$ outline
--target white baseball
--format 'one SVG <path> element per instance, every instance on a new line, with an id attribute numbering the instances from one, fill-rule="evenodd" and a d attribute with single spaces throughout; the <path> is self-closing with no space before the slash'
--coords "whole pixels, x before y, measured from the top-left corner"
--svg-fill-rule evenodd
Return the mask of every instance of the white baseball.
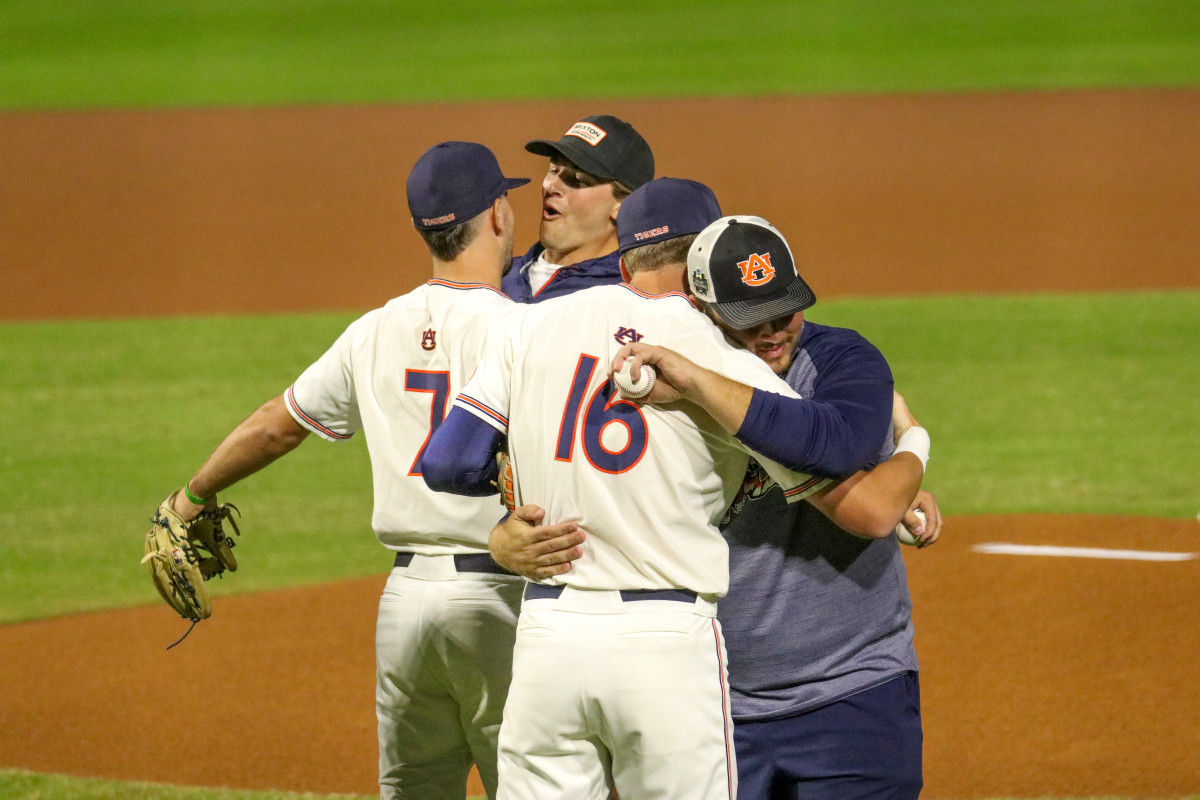
<path id="1" fill-rule="evenodd" d="M 918 539 L 902 520 L 896 527 L 896 536 L 901 543 L 914 546 L 920 543 Z M 926 519 L 925 514 L 919 507 L 912 511 L 920 520 L 923 525 Z"/>
<path id="2" fill-rule="evenodd" d="M 627 358 L 625 362 L 614 375 L 614 381 L 621 394 L 627 398 L 636 399 L 648 395 L 653 388 L 656 378 L 655 370 L 650 365 L 642 364 L 640 380 L 635 384 L 630 370 L 630 364 L 633 358 Z"/>

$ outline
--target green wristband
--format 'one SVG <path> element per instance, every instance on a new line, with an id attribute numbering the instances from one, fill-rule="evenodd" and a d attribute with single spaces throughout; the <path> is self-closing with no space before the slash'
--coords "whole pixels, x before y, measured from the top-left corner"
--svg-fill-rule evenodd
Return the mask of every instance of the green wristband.
<path id="1" fill-rule="evenodd" d="M 202 506 L 206 504 L 207 500 L 195 496 L 191 491 L 189 486 L 185 482 L 184 491 L 185 495 L 189 501 L 196 505 Z"/>

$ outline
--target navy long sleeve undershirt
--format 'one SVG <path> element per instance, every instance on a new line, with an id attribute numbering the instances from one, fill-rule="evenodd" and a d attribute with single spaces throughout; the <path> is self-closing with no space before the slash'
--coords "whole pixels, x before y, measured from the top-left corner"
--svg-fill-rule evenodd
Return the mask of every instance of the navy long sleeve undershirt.
<path id="1" fill-rule="evenodd" d="M 469 496 L 485 496 L 498 493 L 493 483 L 498 473 L 494 455 L 503 445 L 504 435 L 489 424 L 461 408 L 454 406 L 432 435 L 419 462 L 419 468 L 427 485 L 434 490 Z"/>
<path id="2" fill-rule="evenodd" d="M 838 347 L 824 347 L 822 339 L 832 337 L 823 326 L 812 326 L 812 336 L 804 336 L 801 342 L 804 354 L 819 368 L 821 402 L 797 399 L 756 389 L 741 428 L 735 434 L 740 441 L 765 456 L 797 471 L 828 477 L 843 478 L 875 463 L 878 458 L 880 443 L 887 434 L 891 419 L 893 380 L 886 362 L 875 347 L 860 337 L 848 347 L 843 339 Z"/>

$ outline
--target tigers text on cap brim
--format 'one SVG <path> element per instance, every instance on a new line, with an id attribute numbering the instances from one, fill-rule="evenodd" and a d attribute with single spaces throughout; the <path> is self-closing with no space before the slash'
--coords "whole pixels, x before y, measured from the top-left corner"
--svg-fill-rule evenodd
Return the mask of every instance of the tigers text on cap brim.
<path id="1" fill-rule="evenodd" d="M 734 329 L 747 329 L 807 309 L 816 302 L 815 294 L 798 273 L 790 248 L 781 233 L 766 220 L 756 216 L 739 215 L 724 217 L 711 224 L 698 235 L 688 253 L 688 281 L 693 294 L 710 306 L 721 320 Z"/>
<path id="2" fill-rule="evenodd" d="M 703 184 L 691 180 L 665 177 L 653 180 L 640 187 L 622 201 L 617 217 L 618 249 L 622 254 L 631 249 L 699 232 L 712 222 L 721 217 L 720 207 L 712 190 Z"/>
<path id="3" fill-rule="evenodd" d="M 407 183 L 407 198 L 414 225 L 421 230 L 434 230 L 464 223 L 484 211 L 504 193 L 530 182 L 525 178 L 506 178 L 492 152 L 484 145 L 471 142 L 447 141 L 433 146 L 420 157 L 410 173 Z"/>

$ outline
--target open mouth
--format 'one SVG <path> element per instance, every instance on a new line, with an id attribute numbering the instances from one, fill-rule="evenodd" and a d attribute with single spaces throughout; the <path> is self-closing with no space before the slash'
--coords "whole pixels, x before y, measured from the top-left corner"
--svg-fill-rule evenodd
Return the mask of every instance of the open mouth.
<path id="1" fill-rule="evenodd" d="M 550 220 L 557 219 L 563 215 L 549 203 L 543 203 L 542 220 Z"/>
<path id="2" fill-rule="evenodd" d="M 768 343 L 760 343 L 755 345 L 755 352 L 761 357 L 776 358 L 782 355 L 784 350 L 784 342 L 774 343 Z"/>

